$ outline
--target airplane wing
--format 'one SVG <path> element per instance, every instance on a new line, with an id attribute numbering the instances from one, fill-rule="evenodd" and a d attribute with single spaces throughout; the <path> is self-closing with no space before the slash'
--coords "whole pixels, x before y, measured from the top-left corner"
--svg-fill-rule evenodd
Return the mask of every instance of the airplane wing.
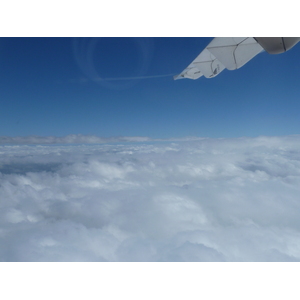
<path id="1" fill-rule="evenodd" d="M 225 68 L 229 70 L 235 70 L 241 67 L 258 54 L 264 50 L 272 54 L 278 54 L 287 51 L 300 41 L 300 38 L 270 38 L 236 37 L 215 37 L 208 45 L 196 58 L 191 64 L 178 75 L 174 76 L 175 80 L 183 78 L 196 79 L 204 75 L 207 78 L 213 78 L 222 72 Z"/>
<path id="2" fill-rule="evenodd" d="M 203 75 L 207 78 L 211 78 L 217 76 L 225 67 L 206 47 L 197 57 L 183 72 L 173 78 L 176 80 L 177 79 L 184 78 L 197 79 Z"/>

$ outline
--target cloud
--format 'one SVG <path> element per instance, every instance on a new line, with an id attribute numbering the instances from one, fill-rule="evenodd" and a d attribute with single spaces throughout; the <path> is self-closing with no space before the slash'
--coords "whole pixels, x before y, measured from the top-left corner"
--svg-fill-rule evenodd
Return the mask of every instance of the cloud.
<path id="1" fill-rule="evenodd" d="M 155 141 L 130 139 L 135 143 L 62 145 L 0 145 L 0 261 L 300 261 L 299 215 L 300 165 L 299 136 L 229 139 L 214 139 L 190 138 L 174 141 Z"/>
<path id="2" fill-rule="evenodd" d="M 14 137 L 0 136 L 0 144 L 41 144 L 98 144 L 106 143 L 129 142 L 145 142 L 151 139 L 147 137 L 114 137 L 106 138 L 90 135 L 72 134 L 62 137 L 48 136 L 44 137 L 38 136 Z"/>
<path id="3" fill-rule="evenodd" d="M 117 137 L 108 137 L 106 138 L 92 135 L 73 134 L 61 137 L 51 136 L 22 136 L 16 137 L 0 136 L 0 145 L 11 145 L 9 144 L 18 145 L 36 145 L 47 144 L 51 145 L 60 144 L 93 144 L 116 143 L 130 143 L 151 142 L 174 141 L 193 141 L 202 140 L 205 138 L 193 137 L 174 138 L 166 139 L 152 139 L 154 138 L 136 136 L 132 137 L 121 136 Z"/>

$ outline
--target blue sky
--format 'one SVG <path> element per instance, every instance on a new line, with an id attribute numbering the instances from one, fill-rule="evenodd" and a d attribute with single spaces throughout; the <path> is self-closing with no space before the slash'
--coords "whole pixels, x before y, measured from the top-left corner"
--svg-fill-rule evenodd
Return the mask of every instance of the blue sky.
<path id="1" fill-rule="evenodd" d="M 299 134 L 300 123 L 299 112 L 299 44 L 284 54 L 270 55 L 265 52 L 258 55 L 239 70 L 233 71 L 224 70 L 220 75 L 213 79 L 183 80 L 173 81 L 171 74 L 178 74 L 205 48 L 212 38 L 191 37 L 174 37 L 166 38 L 160 37 L 64 38 L 0 38 L 0 98 L 1 103 L 0 120 L 0 136 L 27 136 L 31 135 L 48 136 L 64 136 L 70 134 L 94 135 L 106 137 L 117 136 L 147 136 L 153 138 L 168 138 L 190 136 L 213 137 L 230 137 Z M 98 81 L 99 77 L 104 78 L 145 77 L 154 75 L 170 75 L 163 77 L 122 80 Z"/>

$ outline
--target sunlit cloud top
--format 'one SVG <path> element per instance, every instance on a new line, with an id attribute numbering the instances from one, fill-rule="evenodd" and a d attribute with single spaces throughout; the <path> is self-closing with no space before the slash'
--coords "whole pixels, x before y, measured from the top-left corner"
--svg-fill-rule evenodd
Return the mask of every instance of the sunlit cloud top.
<path id="1" fill-rule="evenodd" d="M 299 217 L 300 167 L 299 136 L 228 139 L 204 139 L 180 141 L 146 142 L 107 144 L 47 145 L 2 145 L 0 161 L 0 261 L 299 261 L 300 240 L 299 236 L 300 224 Z"/>

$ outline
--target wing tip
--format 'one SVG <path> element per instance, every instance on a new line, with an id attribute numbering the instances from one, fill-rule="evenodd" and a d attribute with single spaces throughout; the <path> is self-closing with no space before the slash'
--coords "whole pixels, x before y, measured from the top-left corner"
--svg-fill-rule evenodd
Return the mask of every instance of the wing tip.
<path id="1" fill-rule="evenodd" d="M 184 76 L 180 74 L 179 75 L 175 75 L 173 76 L 173 80 L 176 80 L 184 78 Z"/>

